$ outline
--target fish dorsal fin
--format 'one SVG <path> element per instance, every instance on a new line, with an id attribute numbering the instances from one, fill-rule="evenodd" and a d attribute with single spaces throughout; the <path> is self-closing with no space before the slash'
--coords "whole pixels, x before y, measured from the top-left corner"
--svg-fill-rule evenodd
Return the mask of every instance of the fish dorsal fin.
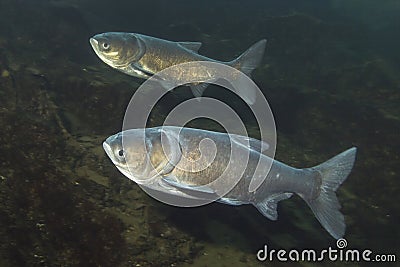
<path id="1" fill-rule="evenodd" d="M 252 150 L 254 150 L 260 153 L 261 153 L 269 149 L 270 145 L 267 143 L 263 141 L 256 139 L 250 137 L 233 134 L 231 134 L 229 135 L 233 142 L 237 142 L 236 143 L 247 147 Z"/>
<path id="2" fill-rule="evenodd" d="M 178 44 L 187 49 L 193 51 L 193 52 L 198 53 L 198 51 L 200 48 L 202 44 L 201 42 L 178 42 Z"/>

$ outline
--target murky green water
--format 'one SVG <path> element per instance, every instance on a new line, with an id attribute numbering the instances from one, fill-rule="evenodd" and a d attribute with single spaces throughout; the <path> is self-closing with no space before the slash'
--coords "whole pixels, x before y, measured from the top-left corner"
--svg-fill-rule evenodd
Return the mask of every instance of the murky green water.
<path id="1" fill-rule="evenodd" d="M 230 1 L 207 1 L 199 3 L 183 1 L 154 1 L 148 2 L 87 0 L 77 1 L 48 1 L 0 0 L 0 238 L 0 266 L 256 266 L 269 264 L 257 262 L 256 254 L 266 243 L 271 249 L 316 248 L 336 247 L 335 242 L 318 223 L 305 203 L 297 197 L 280 202 L 278 222 L 268 221 L 253 206 L 233 207 L 217 203 L 197 208 L 186 209 L 167 206 L 146 195 L 139 187 L 119 173 L 106 156 L 101 146 L 104 139 L 120 130 L 126 106 L 136 89 L 143 81 L 127 76 L 108 67 L 99 60 L 90 47 L 88 38 L 99 32 L 120 31 L 136 32 L 176 41 L 202 41 L 201 53 L 214 59 L 231 60 L 260 38 L 269 40 L 262 64 L 252 76 L 267 98 L 275 115 L 278 137 L 276 159 L 296 167 L 313 166 L 352 146 L 359 147 L 354 170 L 338 192 L 347 224 L 346 237 L 349 248 L 370 249 L 377 253 L 394 254 L 399 252 L 399 221 L 400 71 L 399 1 Z M 153 113 L 149 125 L 160 126 L 165 112 L 181 101 L 190 97 L 190 93 L 179 92 L 167 95 Z M 206 95 L 229 101 L 240 110 L 237 98 L 223 90 L 207 90 Z M 252 136 L 258 136 L 250 116 L 247 121 Z M 191 126 L 212 128 L 216 126 L 199 121 Z M 311 265 L 303 262 L 296 265 Z"/>

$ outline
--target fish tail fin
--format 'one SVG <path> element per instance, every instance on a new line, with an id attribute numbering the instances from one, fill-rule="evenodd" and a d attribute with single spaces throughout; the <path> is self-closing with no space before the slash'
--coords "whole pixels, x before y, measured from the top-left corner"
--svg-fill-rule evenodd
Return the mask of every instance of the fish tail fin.
<path id="1" fill-rule="evenodd" d="M 256 99 L 256 85 L 252 84 L 249 84 L 249 79 L 253 70 L 258 67 L 262 59 L 264 52 L 267 40 L 263 39 L 254 44 L 237 58 L 234 60 L 226 64 L 240 71 L 247 76 L 239 75 L 234 78 L 231 83 L 234 87 L 235 92 L 248 104 L 251 105 L 255 103 Z"/>
<path id="2" fill-rule="evenodd" d="M 239 70 L 247 75 L 247 76 L 251 77 L 251 74 L 254 69 L 258 67 L 263 57 L 265 49 L 266 43 L 266 39 L 263 39 L 254 44 L 243 53 L 237 58 L 234 60 L 228 63 L 231 66 Z"/>
<path id="3" fill-rule="evenodd" d="M 346 226 L 344 220 L 344 215 L 339 210 L 341 206 L 335 193 L 339 187 L 347 177 L 352 169 L 355 160 L 356 152 L 356 148 L 354 147 L 341 153 L 321 164 L 310 169 L 319 173 L 321 180 L 319 187 L 317 190 L 318 194 L 317 197 L 306 197 L 302 195 L 301 196 L 307 203 L 320 223 L 334 238 L 339 239 L 344 235 Z"/>

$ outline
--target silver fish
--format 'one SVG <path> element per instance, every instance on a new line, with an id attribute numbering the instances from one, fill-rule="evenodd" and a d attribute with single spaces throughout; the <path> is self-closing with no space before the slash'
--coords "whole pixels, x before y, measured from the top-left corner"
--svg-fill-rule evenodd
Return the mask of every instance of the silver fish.
<path id="1" fill-rule="evenodd" d="M 233 148 L 240 155 L 248 153 L 249 158 L 247 166 L 241 177 L 237 177 L 240 170 L 235 169 L 236 163 L 227 175 L 238 178 L 235 186 L 226 194 L 221 197 L 216 201 L 232 205 L 252 204 L 265 216 L 273 221 L 277 219 L 277 205 L 279 201 L 289 198 L 295 193 L 305 200 L 323 227 L 336 239 L 340 238 L 344 235 L 345 229 L 344 215 L 339 211 L 340 207 L 335 192 L 349 174 L 355 161 L 356 147 L 351 148 L 323 163 L 314 167 L 301 169 L 294 168 L 272 159 L 262 153 L 266 144 L 258 140 L 242 136 L 190 128 L 169 126 L 151 128 L 125 130 L 106 139 L 103 144 L 103 148 L 113 163 L 123 174 L 143 187 L 181 197 L 197 196 L 195 193 L 212 194 L 214 189 L 207 186 L 219 177 L 226 168 Z M 196 169 L 195 162 L 186 159 L 200 157 L 199 147 L 201 140 L 213 140 L 216 147 L 216 153 L 213 162 L 200 171 L 186 171 Z M 252 192 L 248 190 L 251 179 L 258 162 L 262 165 L 272 163 L 271 168 L 261 185 L 256 191 Z M 168 142 L 161 141 L 165 137 Z"/>
<path id="2" fill-rule="evenodd" d="M 144 35 L 135 33 L 113 32 L 109 32 L 95 35 L 90 39 L 90 43 L 95 52 L 101 60 L 110 66 L 126 74 L 140 78 L 147 79 L 156 73 L 169 67 L 184 63 L 198 61 L 216 62 L 228 65 L 241 71 L 250 77 L 251 73 L 261 62 L 264 52 L 266 43 L 265 39 L 259 41 L 252 46 L 236 59 L 228 62 L 222 62 L 198 54 L 198 51 L 202 44 L 199 42 L 175 42 Z M 211 82 L 216 80 L 215 74 L 198 69 L 189 75 L 194 78 Z M 193 94 L 197 97 L 201 96 L 208 85 L 205 83 L 194 83 L 190 86 Z M 247 92 L 246 102 L 250 104 L 254 104 L 254 92 Z M 242 95 L 246 96 L 246 90 L 249 91 L 253 89 L 239 86 L 234 90 L 240 90 Z"/>

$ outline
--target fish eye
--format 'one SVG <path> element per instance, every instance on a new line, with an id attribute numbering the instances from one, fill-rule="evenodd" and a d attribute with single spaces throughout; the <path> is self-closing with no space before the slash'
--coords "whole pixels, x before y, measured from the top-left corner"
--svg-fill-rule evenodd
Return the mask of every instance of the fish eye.
<path id="1" fill-rule="evenodd" d="M 103 49 L 108 50 L 110 48 L 110 44 L 106 42 L 102 43 L 102 45 Z"/>
<path id="2" fill-rule="evenodd" d="M 124 155 L 124 151 L 122 149 L 118 151 L 118 155 L 121 157 L 125 156 Z"/>

